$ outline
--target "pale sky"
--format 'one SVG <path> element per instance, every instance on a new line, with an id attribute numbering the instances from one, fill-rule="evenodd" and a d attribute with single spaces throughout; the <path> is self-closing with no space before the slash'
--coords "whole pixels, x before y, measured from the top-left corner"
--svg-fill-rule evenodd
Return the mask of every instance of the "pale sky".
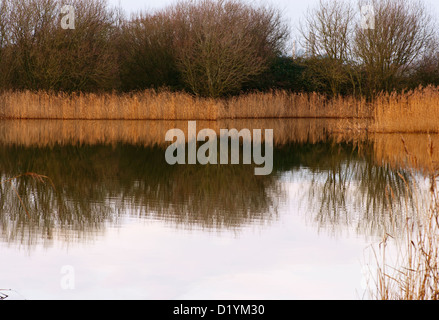
<path id="1" fill-rule="evenodd" d="M 270 4 L 282 10 L 284 10 L 285 18 L 289 19 L 293 23 L 298 22 L 298 20 L 304 16 L 308 7 L 312 7 L 318 4 L 319 0 L 309 0 L 305 1 L 301 0 L 258 0 L 256 1 L 246 1 L 252 4 Z M 170 4 L 177 2 L 177 0 L 109 0 L 109 4 L 116 5 L 121 4 L 124 9 L 128 12 L 135 12 L 139 10 L 150 10 L 163 8 Z M 427 6 L 431 6 L 432 12 L 439 20 L 439 1 L 435 0 L 422 0 Z M 358 0 L 350 0 L 355 4 Z"/>

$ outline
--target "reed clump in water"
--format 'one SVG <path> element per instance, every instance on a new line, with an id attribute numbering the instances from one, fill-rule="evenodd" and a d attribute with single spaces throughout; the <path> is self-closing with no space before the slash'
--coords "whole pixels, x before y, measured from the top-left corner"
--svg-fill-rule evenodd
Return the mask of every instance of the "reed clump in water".
<path id="1" fill-rule="evenodd" d="M 383 300 L 439 300 L 439 194 L 436 183 L 439 173 L 439 167 L 432 160 L 428 168 L 420 168 L 426 181 L 428 181 L 428 196 L 420 199 L 414 216 L 407 216 L 405 225 L 400 229 L 388 230 L 379 246 L 379 250 L 374 252 L 377 263 L 376 275 L 374 281 L 374 287 L 371 293 L 372 298 Z M 408 159 L 414 166 L 417 162 L 416 157 L 406 149 Z M 431 158 L 433 152 L 433 145 L 430 140 L 428 152 Z M 388 244 L 392 248 L 389 255 Z"/>
<path id="2" fill-rule="evenodd" d="M 373 117 L 374 121 L 369 130 L 375 132 L 386 132 L 390 133 L 401 132 L 434 133 L 439 132 L 439 87 L 429 86 L 401 93 L 381 94 L 377 96 L 374 102 L 374 110 Z"/>

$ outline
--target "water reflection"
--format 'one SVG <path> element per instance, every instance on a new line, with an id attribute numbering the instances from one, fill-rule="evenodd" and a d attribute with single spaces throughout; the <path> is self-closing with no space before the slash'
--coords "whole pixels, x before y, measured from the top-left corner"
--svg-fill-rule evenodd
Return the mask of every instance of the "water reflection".
<path id="1" fill-rule="evenodd" d="M 163 149 L 158 147 L 149 147 L 122 144 L 113 146 L 102 145 L 86 146 L 24 147 L 1 147 L 0 154 L 2 160 L 0 170 L 5 173 L 2 180 L 22 172 L 34 172 L 43 173 L 51 178 L 56 189 L 24 176 L 13 183 L 31 216 L 30 221 L 9 184 L 2 184 L 1 195 L 3 204 L 1 213 L 3 236 L 9 241 L 20 241 L 26 239 L 30 245 L 42 237 L 47 241 L 52 239 L 55 232 L 61 232 L 57 237 L 65 238 L 67 232 L 78 237 L 87 237 L 102 229 L 104 223 L 117 224 L 118 218 L 125 213 L 148 218 L 165 220 L 175 225 L 204 228 L 231 228 L 250 223 L 263 223 L 271 219 L 275 213 L 277 201 L 282 194 L 274 176 L 262 177 L 254 176 L 252 167 L 240 165 L 232 166 L 170 166 L 165 162 Z"/>
<path id="2" fill-rule="evenodd" d="M 232 121 L 197 123 L 198 128 L 208 127 L 217 131 L 221 128 L 274 128 L 274 172 L 268 176 L 255 176 L 253 165 L 192 165 L 170 166 L 164 160 L 165 134 L 171 128 L 187 129 L 187 122 L 129 121 L 0 121 L 0 177 L 2 181 L 25 172 L 35 172 L 50 177 L 55 187 L 37 181 L 31 177 L 23 177 L 0 185 L 0 199 L 1 239 L 9 243 L 31 247 L 39 243 L 49 245 L 56 241 L 88 241 L 104 231 L 107 225 L 117 225 L 122 217 L 127 214 L 148 219 L 157 219 L 179 228 L 199 228 L 205 230 L 238 229 L 248 225 L 269 223 L 278 217 L 278 210 L 292 195 L 285 190 L 285 177 L 305 186 L 299 190 L 301 198 L 306 198 L 311 210 L 301 213 L 316 225 L 336 234 L 347 226 L 360 234 L 369 235 L 381 233 L 389 223 L 400 224 L 413 204 L 407 185 L 411 178 L 405 168 L 385 157 L 387 148 L 377 136 L 360 142 L 342 141 L 335 142 L 334 132 L 339 127 L 335 120 L 301 120 Z M 31 216 L 29 220 L 13 188 L 15 188 Z M 395 157 L 399 154 L 389 151 Z"/>

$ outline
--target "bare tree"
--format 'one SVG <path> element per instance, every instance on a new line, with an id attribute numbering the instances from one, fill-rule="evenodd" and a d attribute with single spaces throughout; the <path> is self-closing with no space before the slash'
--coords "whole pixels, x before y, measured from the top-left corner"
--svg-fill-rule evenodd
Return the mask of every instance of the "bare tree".
<path id="1" fill-rule="evenodd" d="M 304 40 L 303 44 L 309 51 L 318 56 L 326 56 L 333 60 L 345 61 L 349 58 L 351 41 L 351 37 L 353 30 L 355 15 L 354 9 L 350 3 L 342 0 L 320 0 L 319 5 L 315 8 L 308 10 L 305 20 L 300 23 L 299 30 Z"/>
<path id="2" fill-rule="evenodd" d="M 9 79 L 10 68 L 7 63 L 10 61 L 10 57 L 8 57 L 8 50 L 7 50 L 9 43 L 10 39 L 9 30 L 8 25 L 9 27 L 9 14 L 10 10 L 9 6 L 11 5 L 10 1 L 0 0 L 0 74 L 2 75 L 0 78 L 0 89 L 7 87 L 7 79 Z"/>
<path id="3" fill-rule="evenodd" d="M 303 38 L 303 46 L 307 49 L 310 60 L 308 66 L 312 72 L 324 82 L 328 81 L 330 90 L 334 96 L 340 92 L 340 86 L 345 82 L 349 80 L 349 76 L 344 66 L 351 58 L 351 42 L 353 29 L 354 25 L 355 13 L 350 3 L 342 0 L 320 0 L 319 5 L 315 8 L 309 9 L 304 21 L 299 25 L 299 31 Z"/>
<path id="4" fill-rule="evenodd" d="M 281 15 L 277 10 L 266 8 L 254 8 L 241 2 L 233 0 L 204 0 L 196 2 L 181 2 L 171 9 L 176 29 L 175 45 L 177 52 L 178 65 L 184 80 L 193 92 L 200 95 L 216 97 L 229 93 L 238 91 L 244 83 L 262 72 L 267 68 L 270 57 L 277 54 L 284 44 L 287 34 L 286 26 L 282 22 Z"/>
<path id="5" fill-rule="evenodd" d="M 117 72 L 116 53 L 112 44 L 112 37 L 114 33 L 115 12 L 109 9 L 105 0 L 74 0 L 68 2 L 64 0 L 2 0 L 6 5 L 6 28 L 8 32 L 6 49 L 8 60 L 3 62 L 8 65 L 9 74 L 8 85 L 18 89 L 37 89 L 70 91 L 107 89 L 113 86 Z M 75 7 L 75 29 L 64 30 L 61 26 L 61 7 L 67 3 Z"/>
<path id="6" fill-rule="evenodd" d="M 375 23 L 373 29 L 364 29 L 359 23 L 356 28 L 354 43 L 354 53 L 361 64 L 366 75 L 366 82 L 369 95 L 381 91 L 391 91 L 396 87 L 400 78 L 410 67 L 417 57 L 421 56 L 434 37 L 434 27 L 432 19 L 422 1 L 396 0 L 373 0 L 367 1 L 359 0 L 359 6 L 368 4 L 373 6 Z"/>

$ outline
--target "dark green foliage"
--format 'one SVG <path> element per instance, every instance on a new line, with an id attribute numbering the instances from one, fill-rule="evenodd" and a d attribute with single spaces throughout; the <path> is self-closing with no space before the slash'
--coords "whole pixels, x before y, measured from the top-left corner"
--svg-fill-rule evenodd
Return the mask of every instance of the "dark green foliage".
<path id="1" fill-rule="evenodd" d="M 303 81 L 303 74 L 306 68 L 306 67 L 297 60 L 295 60 L 291 57 L 285 56 L 277 56 L 272 60 L 268 69 L 262 74 L 246 84 L 243 89 L 246 91 L 251 90 L 257 90 L 264 91 L 272 89 L 278 89 L 296 91 L 302 91 L 307 88 Z"/>

